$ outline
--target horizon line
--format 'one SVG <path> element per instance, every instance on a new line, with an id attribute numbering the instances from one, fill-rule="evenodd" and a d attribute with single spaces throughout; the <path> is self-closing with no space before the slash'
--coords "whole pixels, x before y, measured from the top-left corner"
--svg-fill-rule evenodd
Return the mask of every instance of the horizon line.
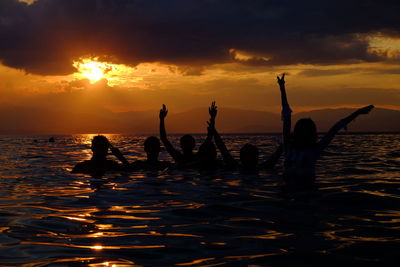
<path id="1" fill-rule="evenodd" d="M 0 133 L 0 136 L 56 136 L 77 135 L 134 135 L 159 136 L 159 133 L 103 133 L 99 132 L 97 133 Z M 338 135 L 347 135 L 368 134 L 400 134 L 400 131 L 356 131 L 352 132 L 348 131 L 349 132 L 339 132 Z M 281 135 L 283 132 L 220 132 L 220 134 L 227 135 L 258 135 L 262 134 L 267 135 Z M 167 135 L 182 135 L 186 134 L 197 135 L 207 135 L 207 132 L 199 133 L 195 133 L 187 132 L 183 133 L 179 132 L 172 132 Z M 317 134 L 323 134 L 327 133 L 327 131 L 322 131 Z"/>

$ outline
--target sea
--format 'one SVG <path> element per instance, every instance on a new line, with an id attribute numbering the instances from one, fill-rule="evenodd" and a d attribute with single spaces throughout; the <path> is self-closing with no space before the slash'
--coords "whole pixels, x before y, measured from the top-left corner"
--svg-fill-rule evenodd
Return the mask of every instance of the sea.
<path id="1" fill-rule="evenodd" d="M 203 173 L 193 170 L 174 170 L 109 173 L 101 178 L 94 178 L 88 175 L 70 173 L 75 164 L 91 158 L 90 143 L 94 135 L 56 135 L 54 143 L 47 141 L 51 136 L 39 135 L 0 135 L 0 266 L 300 266 L 399 266 L 400 240 L 400 134 L 342 134 L 337 136 L 318 161 L 317 170 L 317 191 L 289 197 L 282 194 L 282 158 L 274 170 L 250 174 L 223 171 Z M 260 162 L 273 152 L 281 139 L 280 135 L 266 134 L 231 134 L 222 136 L 235 158 L 243 144 L 250 143 L 257 145 L 260 151 Z M 147 136 L 109 134 L 109 140 L 124 153 L 129 161 L 144 159 L 143 142 Z M 161 150 L 160 159 L 170 160 L 166 150 Z M 171 135 L 172 142 L 178 147 L 179 135 Z M 198 146 L 206 136 L 195 135 Z"/>

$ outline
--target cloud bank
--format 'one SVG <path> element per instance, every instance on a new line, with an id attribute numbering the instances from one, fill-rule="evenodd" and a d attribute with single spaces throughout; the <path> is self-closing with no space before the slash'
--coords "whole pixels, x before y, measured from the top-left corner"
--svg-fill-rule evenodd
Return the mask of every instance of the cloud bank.
<path id="1" fill-rule="evenodd" d="M 113 62 L 134 66 L 143 62 L 160 62 L 182 66 L 199 66 L 198 70 L 203 66 L 222 63 L 235 62 L 246 65 L 277 65 L 306 64 L 323 65 L 368 62 L 379 62 L 387 60 L 387 53 L 370 49 L 368 36 L 379 33 L 398 38 L 400 31 L 400 21 L 398 17 L 400 1 L 313 1 L 212 0 L 187 1 L 183 0 L 38 0 L 30 4 L 14 0 L 1 0 L 0 5 L 0 61 L 7 66 L 24 70 L 30 73 L 46 75 L 62 75 L 74 72 L 71 60 L 90 55 L 101 56 Z"/>

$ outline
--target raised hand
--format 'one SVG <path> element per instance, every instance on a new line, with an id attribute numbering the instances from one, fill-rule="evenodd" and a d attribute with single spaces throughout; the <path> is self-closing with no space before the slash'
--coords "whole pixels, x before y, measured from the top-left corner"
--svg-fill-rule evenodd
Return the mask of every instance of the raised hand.
<path id="1" fill-rule="evenodd" d="M 211 104 L 211 106 L 209 108 L 209 112 L 211 119 L 215 119 L 217 115 L 217 108 L 216 103 L 214 100 Z"/>
<path id="2" fill-rule="evenodd" d="M 280 76 L 282 77 L 277 76 L 277 81 L 279 85 L 280 89 L 281 97 L 282 112 L 283 128 L 283 142 L 285 147 L 290 143 L 291 133 L 291 115 L 292 111 L 288 102 L 287 97 L 285 85 L 285 73 L 284 73 Z"/>
<path id="3" fill-rule="evenodd" d="M 168 111 L 165 104 L 164 103 L 161 110 L 160 108 L 159 118 L 162 120 L 167 116 L 168 112 Z"/>
<path id="4" fill-rule="evenodd" d="M 117 155 L 121 154 L 120 150 L 119 149 L 115 147 L 109 142 L 109 147 L 113 155 L 114 153 L 114 155 L 119 154 Z"/>
<path id="5" fill-rule="evenodd" d="M 129 163 L 118 148 L 114 147 L 109 141 L 109 147 L 113 155 L 121 161 L 125 167 L 129 167 L 130 165 Z"/>
<path id="6" fill-rule="evenodd" d="M 283 73 L 281 77 L 277 76 L 277 81 L 280 86 L 284 86 L 285 84 L 285 79 L 284 81 L 285 73 Z"/>
<path id="7" fill-rule="evenodd" d="M 358 114 L 367 114 L 375 107 L 372 105 L 371 105 L 361 108 L 358 110 L 357 111 Z"/>

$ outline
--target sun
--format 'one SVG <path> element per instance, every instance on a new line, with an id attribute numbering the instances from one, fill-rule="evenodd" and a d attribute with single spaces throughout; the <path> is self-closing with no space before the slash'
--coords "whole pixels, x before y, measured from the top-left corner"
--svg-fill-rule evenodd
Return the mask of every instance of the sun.
<path id="1" fill-rule="evenodd" d="M 156 64 L 144 64 L 137 66 L 129 66 L 124 64 L 114 63 L 110 61 L 103 61 L 99 56 L 92 57 L 88 56 L 75 59 L 72 63 L 72 65 L 76 70 L 76 72 L 72 74 L 72 77 L 79 80 L 86 79 L 93 85 L 101 80 L 104 81 L 107 85 L 112 87 L 116 86 L 127 87 L 147 87 L 142 83 L 144 76 L 155 75 L 166 72 L 169 73 L 170 69 L 169 67 L 160 67 Z"/>
<path id="2" fill-rule="evenodd" d="M 97 58 L 90 59 L 86 58 L 84 59 L 80 59 L 79 61 L 75 61 L 74 60 L 73 65 L 79 72 L 80 76 L 84 76 L 83 77 L 88 79 L 91 84 L 93 84 L 104 78 L 106 73 L 111 70 L 111 66 L 109 66 L 110 64 L 102 62 L 96 61 L 99 59 Z"/>
<path id="3" fill-rule="evenodd" d="M 103 78 L 104 74 L 103 70 L 98 62 L 89 62 L 87 63 L 82 65 L 82 69 L 81 71 L 83 75 L 89 79 L 91 83 L 94 83 L 98 81 Z"/>

